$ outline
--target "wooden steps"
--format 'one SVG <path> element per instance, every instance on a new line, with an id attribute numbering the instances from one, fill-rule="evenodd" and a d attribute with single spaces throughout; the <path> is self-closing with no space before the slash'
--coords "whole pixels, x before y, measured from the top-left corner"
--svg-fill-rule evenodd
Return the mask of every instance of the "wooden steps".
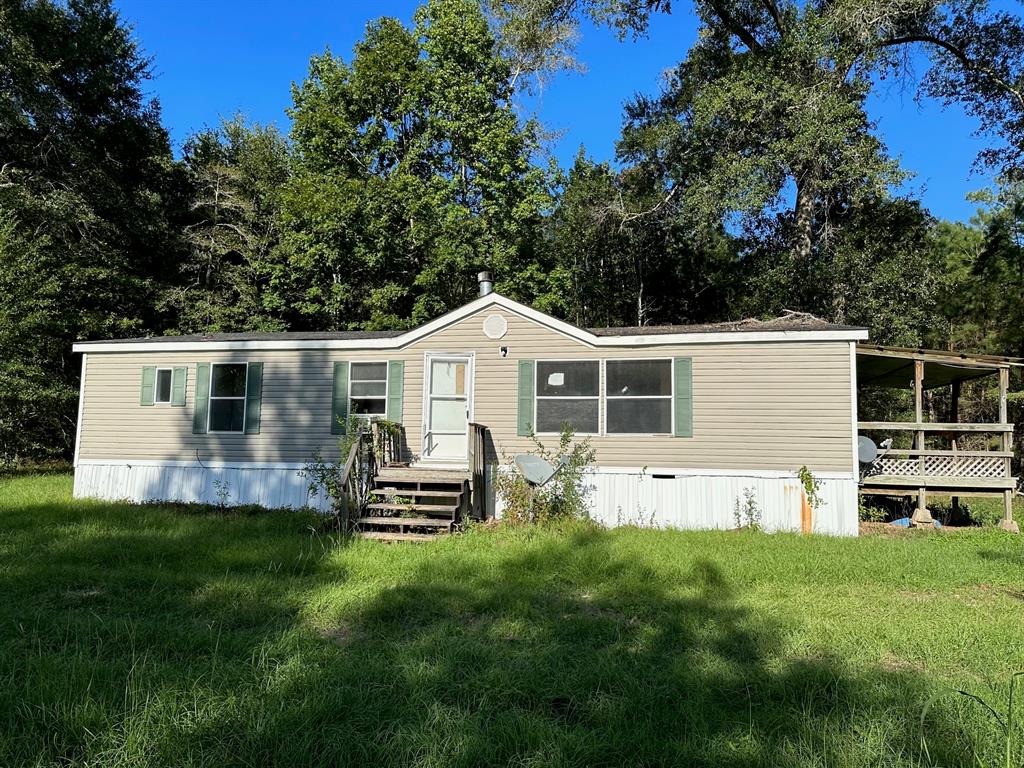
<path id="1" fill-rule="evenodd" d="M 376 476 L 377 479 L 397 482 L 404 482 L 418 484 L 447 483 L 459 483 L 470 479 L 469 471 L 459 470 L 447 470 L 427 468 L 405 467 L 386 467 L 379 470 Z"/>
<path id="2" fill-rule="evenodd" d="M 463 515 L 468 511 L 470 474 L 466 471 L 413 467 L 391 466 L 379 469 L 370 492 L 374 501 L 366 505 L 363 516 L 356 520 L 355 530 L 361 537 L 384 541 L 427 541 L 452 532 L 461 524 Z"/>
<path id="3" fill-rule="evenodd" d="M 363 516 L 356 521 L 362 526 L 383 527 L 399 527 L 403 528 L 414 527 L 437 528 L 449 528 L 452 524 L 450 519 L 405 517 L 393 516 Z"/>
<path id="4" fill-rule="evenodd" d="M 412 497 L 428 498 L 451 499 L 457 500 L 461 497 L 462 493 L 458 491 L 421 490 L 408 488 L 395 488 L 379 487 L 374 489 L 373 493 L 378 496 L 389 496 Z"/>
<path id="5" fill-rule="evenodd" d="M 379 503 L 374 502 L 367 505 L 367 509 L 384 512 L 414 512 L 430 514 L 444 515 L 450 518 L 459 508 L 459 504 L 443 505 L 428 505 L 424 504 L 395 502 Z"/>
<path id="6" fill-rule="evenodd" d="M 399 533 L 375 531 L 359 531 L 359 537 L 364 538 L 387 542 L 427 542 L 436 539 L 436 535 L 430 534 L 404 533 Z"/>

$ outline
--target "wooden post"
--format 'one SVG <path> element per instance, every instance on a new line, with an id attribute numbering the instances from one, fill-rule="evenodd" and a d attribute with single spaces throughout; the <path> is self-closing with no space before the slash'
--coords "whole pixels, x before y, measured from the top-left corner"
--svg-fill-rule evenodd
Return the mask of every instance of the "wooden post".
<path id="1" fill-rule="evenodd" d="M 1005 424 L 1009 423 L 1008 409 L 1009 366 L 999 368 L 999 424 Z M 1004 517 L 998 526 L 1002 529 L 1019 533 L 1019 527 L 1013 517 L 1013 490 L 1004 490 Z M 1001 432 L 1001 449 L 1007 453 L 1012 450 L 1013 432 Z M 1005 478 L 1010 478 L 1012 474 L 1011 469 L 1011 457 L 1004 458 Z"/>
<path id="2" fill-rule="evenodd" d="M 954 380 L 951 385 L 951 392 L 949 421 L 952 423 L 959 423 L 959 408 L 962 386 L 961 380 Z M 951 512 L 950 516 L 953 523 L 958 524 L 962 523 L 960 505 L 960 501 L 958 496 L 952 496 L 951 501 Z M 956 451 L 958 447 L 956 433 L 953 433 L 951 440 L 951 450 Z"/>
<path id="3" fill-rule="evenodd" d="M 918 426 L 915 431 L 915 450 L 924 452 L 925 448 L 925 433 L 923 427 L 923 395 L 924 361 L 917 358 L 914 362 L 914 384 L 915 422 Z M 922 483 L 918 490 L 917 499 L 917 507 L 911 519 L 912 524 L 920 526 L 934 526 L 934 521 L 927 507 L 927 494 L 924 486 L 925 466 L 925 459 L 924 455 L 919 455 L 918 464 Z"/>

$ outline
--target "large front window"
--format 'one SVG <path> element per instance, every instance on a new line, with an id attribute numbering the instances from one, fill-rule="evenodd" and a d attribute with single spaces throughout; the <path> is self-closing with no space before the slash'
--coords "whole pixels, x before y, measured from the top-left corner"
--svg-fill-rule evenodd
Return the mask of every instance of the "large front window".
<path id="1" fill-rule="evenodd" d="M 606 434 L 670 434 L 672 430 L 672 360 L 618 360 L 606 362 Z"/>
<path id="2" fill-rule="evenodd" d="M 387 362 L 353 362 L 350 367 L 349 394 L 352 414 L 365 417 L 382 416 L 386 414 L 387 390 Z"/>
<path id="3" fill-rule="evenodd" d="M 211 379 L 209 409 L 209 432 L 244 432 L 247 371 L 247 363 L 232 364 L 212 364 L 211 369 Z"/>
<path id="4" fill-rule="evenodd" d="M 578 434 L 597 434 L 599 430 L 599 391 L 600 369 L 598 361 L 538 361 L 536 365 L 536 418 L 535 431 L 540 434 L 560 432 L 563 426 L 568 425 Z"/>

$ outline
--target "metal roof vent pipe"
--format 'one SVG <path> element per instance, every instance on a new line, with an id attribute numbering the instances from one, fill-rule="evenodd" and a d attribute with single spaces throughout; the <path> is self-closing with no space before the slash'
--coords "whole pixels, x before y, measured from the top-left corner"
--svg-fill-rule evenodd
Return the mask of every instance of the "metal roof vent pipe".
<path id="1" fill-rule="evenodd" d="M 478 274 L 479 292 L 479 296 L 485 296 L 493 292 L 493 281 L 491 271 L 483 271 Z"/>

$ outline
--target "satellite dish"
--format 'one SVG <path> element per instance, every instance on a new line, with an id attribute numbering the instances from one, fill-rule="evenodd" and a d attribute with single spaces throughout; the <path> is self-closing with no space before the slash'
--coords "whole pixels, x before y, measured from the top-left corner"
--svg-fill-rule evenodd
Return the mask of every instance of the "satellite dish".
<path id="1" fill-rule="evenodd" d="M 859 462 L 862 464 L 869 464 L 875 461 L 878 456 L 878 449 L 875 443 L 867 436 L 859 436 L 857 445 Z"/>
<path id="2" fill-rule="evenodd" d="M 542 457 L 530 454 L 519 454 L 514 457 L 514 462 L 526 481 L 535 486 L 542 486 L 552 478 L 558 470 Z"/>

